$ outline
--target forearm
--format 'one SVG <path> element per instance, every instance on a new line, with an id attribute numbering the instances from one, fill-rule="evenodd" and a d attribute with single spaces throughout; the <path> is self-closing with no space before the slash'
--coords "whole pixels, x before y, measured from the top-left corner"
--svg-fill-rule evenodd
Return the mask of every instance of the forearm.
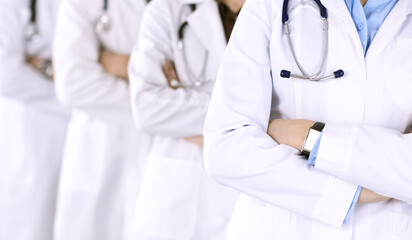
<path id="1" fill-rule="evenodd" d="M 232 187 L 253 197 L 290 211 L 324 223 L 337 227 L 342 224 L 350 206 L 358 186 L 347 183 L 337 178 L 313 169 L 309 169 L 306 162 L 297 154 L 295 149 L 285 145 L 278 145 L 267 135 L 258 128 L 251 126 L 225 131 L 206 129 L 205 150 L 206 168 L 208 172 L 214 179 L 223 184 Z"/>
<path id="2" fill-rule="evenodd" d="M 0 94 L 8 98 L 28 104 L 34 107 L 39 108 L 56 113 L 60 113 L 67 116 L 68 111 L 57 101 L 54 89 L 53 83 L 35 70 L 21 59 L 20 57 L 16 58 L 9 55 L 5 60 L 6 64 L 0 67 Z M 2 57 L 0 57 L 0 62 L 3 62 Z"/>
<path id="3" fill-rule="evenodd" d="M 156 135 L 176 137 L 189 137 L 198 135 L 202 135 L 204 122 L 205 120 L 210 97 L 210 93 L 181 89 L 173 90 L 166 86 L 162 86 L 160 87 L 155 87 L 145 90 L 139 90 L 137 94 L 133 96 L 133 102 L 136 112 L 136 119 L 139 125 L 143 130 Z"/>
<path id="4" fill-rule="evenodd" d="M 67 65 L 62 68 L 57 67 L 55 82 L 57 96 L 62 103 L 73 108 L 86 113 L 94 117 L 118 124 L 129 126 L 133 126 L 133 121 L 132 117 L 129 91 L 127 83 L 113 76 L 106 73 L 102 70 L 94 70 L 95 63 L 91 63 L 92 66 L 86 63 L 79 67 L 78 63 L 74 63 L 69 66 Z"/>
<path id="5" fill-rule="evenodd" d="M 53 65 L 51 60 L 50 59 L 46 59 L 35 57 L 28 57 L 27 59 L 26 57 L 26 62 L 34 69 L 38 72 L 42 74 L 45 78 L 51 81 L 53 81 L 54 76 Z"/>
<path id="6" fill-rule="evenodd" d="M 197 136 L 185 137 L 184 140 L 185 140 L 199 146 L 203 147 L 204 145 L 204 137 L 201 135 Z"/>
<path id="7" fill-rule="evenodd" d="M 113 75 L 106 73 L 103 67 L 99 62 L 99 55 L 100 53 L 99 42 L 94 32 L 93 25 L 90 21 L 89 17 L 89 13 L 85 6 L 77 4 L 76 1 L 63 1 L 59 13 L 54 46 L 55 46 L 53 59 L 56 73 L 55 82 L 57 95 L 60 101 L 69 106 L 87 113 L 95 117 L 129 126 L 133 126 L 133 121 L 131 112 L 129 88 L 126 82 Z"/>
<path id="8" fill-rule="evenodd" d="M 412 181 L 409 172 L 411 169 L 411 161 L 408 157 L 407 150 L 411 140 L 405 135 L 393 130 L 363 125 L 353 127 L 349 124 L 339 124 L 327 123 L 321 137 L 320 146 L 317 150 L 315 167 L 316 167 L 326 172 L 373 190 L 383 195 L 408 201 Z M 278 142 L 292 146 L 298 150 L 302 148 L 305 136 L 308 132 L 308 125 L 313 124 L 313 121 L 305 120 L 282 120 L 280 119 L 270 122 L 269 134 Z M 391 186 L 391 184 L 398 186 L 399 188 Z"/>
<path id="9" fill-rule="evenodd" d="M 343 124 L 327 123 L 324 130 L 316 162 L 316 168 L 351 182 L 358 184 L 374 191 L 380 194 L 408 202 L 412 201 L 412 158 L 409 150 L 412 145 L 412 134 L 402 134 L 395 130 L 379 127 L 360 125 Z"/>
<path id="10" fill-rule="evenodd" d="M 102 65 L 106 72 L 128 82 L 129 77 L 128 76 L 128 69 L 129 55 L 125 55 L 119 54 L 106 50 L 101 50 L 100 53 L 99 59 L 99 63 Z"/>
<path id="11" fill-rule="evenodd" d="M 132 59 L 129 66 L 131 81 L 130 86 L 132 94 L 132 102 L 138 127 L 143 130 L 151 134 L 164 136 L 177 137 L 188 137 L 202 135 L 204 123 L 211 95 L 213 84 L 211 83 L 199 87 L 187 88 L 171 88 L 168 83 L 169 82 L 162 67 L 169 54 L 161 52 L 158 48 L 153 48 L 151 43 L 146 50 L 144 46 L 132 54 Z"/>

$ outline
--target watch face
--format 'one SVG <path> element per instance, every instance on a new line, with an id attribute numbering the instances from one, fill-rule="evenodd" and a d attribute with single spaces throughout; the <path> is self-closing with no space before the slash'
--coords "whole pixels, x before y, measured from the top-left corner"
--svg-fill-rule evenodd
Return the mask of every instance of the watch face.
<path id="1" fill-rule="evenodd" d="M 321 133 L 322 132 L 312 129 L 310 129 L 305 143 L 303 147 L 303 150 L 306 151 L 311 152 L 315 144 Z"/>

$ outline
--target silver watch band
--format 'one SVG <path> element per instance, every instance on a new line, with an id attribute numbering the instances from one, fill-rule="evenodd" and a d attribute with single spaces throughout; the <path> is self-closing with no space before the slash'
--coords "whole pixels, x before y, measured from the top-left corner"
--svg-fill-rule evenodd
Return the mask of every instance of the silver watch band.
<path id="1" fill-rule="evenodd" d="M 320 122 L 316 122 L 309 130 L 309 131 L 305 139 L 301 152 L 303 156 L 309 157 L 310 154 L 317 140 L 325 125 L 324 123 Z"/>
<path id="2" fill-rule="evenodd" d="M 53 73 L 52 61 L 48 59 L 44 60 L 43 60 L 40 67 L 40 71 L 42 75 L 49 79 L 52 79 L 54 71 Z"/>

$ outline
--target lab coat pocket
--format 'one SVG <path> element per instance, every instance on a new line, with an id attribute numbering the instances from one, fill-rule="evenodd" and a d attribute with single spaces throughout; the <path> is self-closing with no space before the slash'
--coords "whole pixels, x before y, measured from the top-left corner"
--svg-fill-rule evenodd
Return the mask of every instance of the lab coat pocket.
<path id="1" fill-rule="evenodd" d="M 196 226 L 196 219 L 198 211 L 202 174 L 203 168 L 202 161 L 196 161 L 189 159 L 182 159 L 153 154 L 149 158 L 143 185 L 138 203 L 136 208 L 135 221 L 135 234 L 147 236 L 156 236 L 167 239 L 189 239 L 193 233 Z"/>
<path id="2" fill-rule="evenodd" d="M 72 113 L 72 118 L 69 124 L 65 145 L 61 181 L 61 188 L 69 192 L 81 192 L 91 194 L 99 194 L 103 189 L 107 189 L 106 182 L 108 177 L 114 175 L 118 176 L 122 175 L 122 171 L 120 159 L 117 155 L 119 146 L 115 144 L 119 141 L 111 133 L 112 127 L 103 121 L 91 118 L 86 114 L 77 111 Z"/>
<path id="3" fill-rule="evenodd" d="M 412 214 L 408 214 L 403 212 L 401 213 L 395 212 L 391 212 L 386 218 L 384 222 L 382 238 L 384 240 L 408 240 L 412 239 Z"/>
<path id="4" fill-rule="evenodd" d="M 266 240 L 281 240 L 286 239 L 291 240 L 296 239 L 296 235 L 297 231 L 291 223 L 291 212 L 274 206 L 253 198 L 246 195 L 242 194 L 239 199 L 233 215 L 232 216 L 228 229 L 227 236 L 227 240 L 249 240 L 253 239 Z"/>
<path id="5" fill-rule="evenodd" d="M 27 145 L 26 140 L 27 136 L 25 133 L 27 129 L 24 118 L 27 118 L 27 114 L 25 114 L 24 108 L 18 104 L 0 97 L 0 165 L 0 185 L 7 185 L 13 183 L 12 179 L 19 179 L 19 182 L 29 185 L 32 180 L 28 178 L 30 171 L 27 163 L 34 161 L 30 159 L 30 155 L 26 155 L 25 145 Z"/>

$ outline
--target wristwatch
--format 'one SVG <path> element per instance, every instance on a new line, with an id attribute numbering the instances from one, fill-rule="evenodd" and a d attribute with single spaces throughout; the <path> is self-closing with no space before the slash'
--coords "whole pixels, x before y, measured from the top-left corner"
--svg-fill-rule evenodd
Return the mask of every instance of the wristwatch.
<path id="1" fill-rule="evenodd" d="M 53 75 L 54 73 L 52 65 L 52 61 L 48 59 L 41 61 L 40 69 L 40 73 L 45 77 L 49 79 L 53 79 Z"/>
<path id="2" fill-rule="evenodd" d="M 320 122 L 316 122 L 309 130 L 308 134 L 307 135 L 301 151 L 301 154 L 307 157 L 309 157 L 310 154 L 323 129 L 325 125 L 324 123 Z"/>

